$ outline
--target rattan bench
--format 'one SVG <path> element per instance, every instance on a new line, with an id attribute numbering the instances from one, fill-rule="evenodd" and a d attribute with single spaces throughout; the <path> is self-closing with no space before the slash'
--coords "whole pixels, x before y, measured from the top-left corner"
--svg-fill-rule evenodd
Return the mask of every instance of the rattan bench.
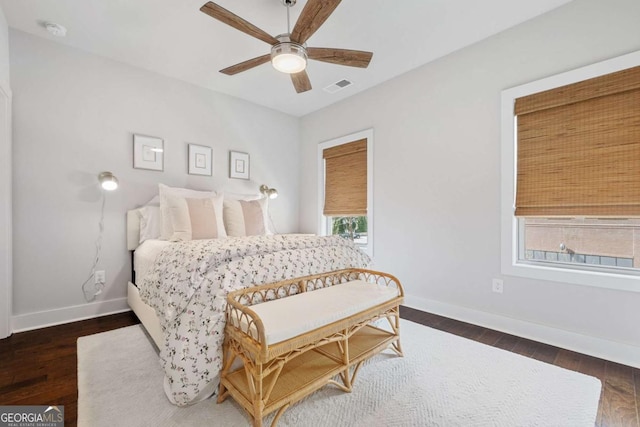
<path id="1" fill-rule="evenodd" d="M 399 306 L 403 300 L 404 293 L 400 282 L 390 274 L 360 269 L 347 269 L 238 290 L 229 294 L 227 300 L 225 339 L 223 348 L 224 359 L 218 398 L 218 404 L 230 396 L 248 412 L 254 426 L 262 426 L 263 417 L 278 410 L 271 425 L 275 426 L 282 413 L 292 404 L 327 384 L 333 384 L 346 392 L 350 392 L 360 367 L 365 360 L 389 347 L 402 357 L 399 332 Z M 387 319 L 389 328 L 379 327 L 371 323 L 380 319 Z M 236 368 L 236 359 L 242 360 L 242 367 Z"/>

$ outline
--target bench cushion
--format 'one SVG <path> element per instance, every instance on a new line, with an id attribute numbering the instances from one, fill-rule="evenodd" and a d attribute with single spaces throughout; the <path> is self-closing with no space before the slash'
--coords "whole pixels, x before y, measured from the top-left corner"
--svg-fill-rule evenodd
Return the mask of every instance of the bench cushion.
<path id="1" fill-rule="evenodd" d="M 250 307 L 261 319 L 264 326 L 267 345 L 278 343 L 340 320 L 388 301 L 399 296 L 398 289 L 391 287 L 370 283 L 360 280 L 356 280 L 332 286 L 254 305 Z"/>

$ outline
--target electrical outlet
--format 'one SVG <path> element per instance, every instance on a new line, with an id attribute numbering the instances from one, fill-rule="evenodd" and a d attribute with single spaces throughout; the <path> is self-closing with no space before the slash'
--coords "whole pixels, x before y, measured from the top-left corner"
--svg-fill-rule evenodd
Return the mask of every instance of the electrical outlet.
<path id="1" fill-rule="evenodd" d="M 494 293 L 498 293 L 502 294 L 503 292 L 503 280 L 501 279 L 493 279 L 492 284 L 492 290 Z"/>
<path id="2" fill-rule="evenodd" d="M 96 284 L 101 283 L 103 284 L 106 283 L 106 274 L 105 270 L 97 270 L 99 271 L 95 271 L 94 277 L 94 281 Z"/>

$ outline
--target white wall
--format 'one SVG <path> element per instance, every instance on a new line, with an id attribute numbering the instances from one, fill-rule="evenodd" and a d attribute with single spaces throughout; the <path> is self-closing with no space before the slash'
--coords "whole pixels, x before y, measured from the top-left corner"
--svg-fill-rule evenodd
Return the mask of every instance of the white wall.
<path id="1" fill-rule="evenodd" d="M 299 122 L 296 118 L 227 96 L 12 30 L 11 47 L 12 86 L 14 94 L 13 214 L 14 218 L 14 326 L 21 329 L 125 307 L 126 284 L 130 277 L 130 259 L 125 244 L 125 212 L 142 204 L 156 194 L 158 183 L 201 189 L 217 189 L 245 193 L 257 193 L 259 185 L 265 183 L 279 190 L 280 197 L 271 203 L 273 220 L 278 231 L 289 232 L 298 230 L 298 194 L 297 169 L 291 167 L 299 158 Z M 85 305 L 80 286 L 89 274 L 94 254 L 100 210 L 100 193 L 96 176 L 102 171 L 112 171 L 120 180 L 120 189 L 106 195 L 105 230 L 101 267 L 107 271 L 107 287 L 98 300 L 114 302 L 95 305 Z M 132 169 L 132 132 L 161 137 L 165 140 L 165 172 Z M 211 146 L 214 152 L 214 177 L 203 177 L 187 175 L 187 142 Z M 251 154 L 251 181 L 228 179 L 228 152 L 231 148 Z"/>
<path id="2" fill-rule="evenodd" d="M 3 12 L 0 7 L 0 339 L 10 334 L 8 319 L 11 311 L 12 271 L 12 243 L 11 239 L 12 231 L 12 223 L 11 212 L 12 208 L 11 191 L 12 184 L 11 145 L 11 92 L 9 84 L 10 75 L 9 70 L 9 45 L 8 26 Z"/>
<path id="3" fill-rule="evenodd" d="M 6 83 L 7 87 L 9 85 L 10 77 L 9 45 L 9 28 L 3 11 L 0 6 L 0 81 Z"/>
<path id="4" fill-rule="evenodd" d="M 550 342 L 555 342 L 551 335 L 569 336 L 583 343 L 574 345 L 575 349 L 614 358 L 640 367 L 640 294 L 559 283 L 504 277 L 504 294 L 491 293 L 491 279 L 500 276 L 500 93 L 504 89 L 640 49 L 640 3 L 636 0 L 576 0 L 563 7 L 422 67 L 349 99 L 303 118 L 301 125 L 301 227 L 303 231 L 315 231 L 318 210 L 316 172 L 316 147 L 319 142 L 373 126 L 375 134 L 374 178 L 376 234 L 375 267 L 398 276 L 405 286 L 410 305 L 473 321 Z M 605 348 L 609 344 L 620 345 L 618 350 L 626 355 L 614 355 Z"/>

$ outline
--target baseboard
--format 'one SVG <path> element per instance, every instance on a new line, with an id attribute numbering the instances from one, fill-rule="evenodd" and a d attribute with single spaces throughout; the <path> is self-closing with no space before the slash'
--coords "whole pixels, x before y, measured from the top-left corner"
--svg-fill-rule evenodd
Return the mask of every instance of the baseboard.
<path id="1" fill-rule="evenodd" d="M 13 333 L 20 332 L 68 323 L 102 316 L 124 312 L 130 310 L 126 298 L 120 298 L 111 300 L 95 302 L 76 306 L 67 307 L 51 310 L 36 312 L 13 316 L 11 320 L 12 330 Z"/>
<path id="2" fill-rule="evenodd" d="M 548 326 L 512 318 L 496 314 L 409 295 L 405 295 L 405 306 L 439 315 L 532 340 L 633 367 L 640 368 L 640 347 L 628 344 L 585 335 Z"/>

